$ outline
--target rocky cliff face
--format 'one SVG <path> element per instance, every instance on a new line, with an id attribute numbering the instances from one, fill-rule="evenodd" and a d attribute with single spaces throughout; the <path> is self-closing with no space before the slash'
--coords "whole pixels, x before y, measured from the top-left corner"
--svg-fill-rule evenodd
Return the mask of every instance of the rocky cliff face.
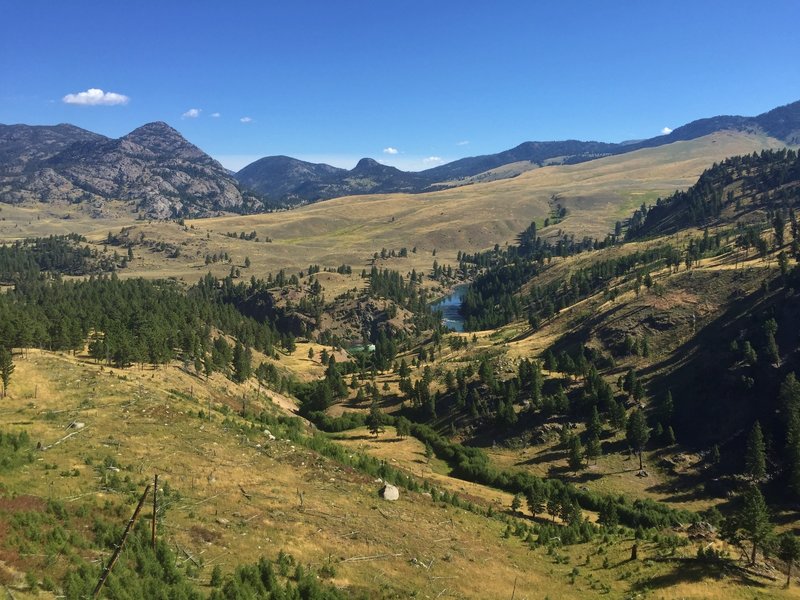
<path id="1" fill-rule="evenodd" d="M 258 211 L 263 207 L 254 195 L 241 193 L 236 181 L 219 163 L 187 141 L 175 130 L 163 122 L 146 124 L 120 139 L 111 139 L 69 126 L 46 128 L 23 126 L 6 126 L 0 132 L 0 197 L 0 201 L 8 203 L 35 201 L 54 203 L 94 202 L 99 203 L 109 200 L 130 201 L 138 211 L 151 218 L 166 218 L 186 216 L 209 216 L 223 211 L 244 212 Z"/>

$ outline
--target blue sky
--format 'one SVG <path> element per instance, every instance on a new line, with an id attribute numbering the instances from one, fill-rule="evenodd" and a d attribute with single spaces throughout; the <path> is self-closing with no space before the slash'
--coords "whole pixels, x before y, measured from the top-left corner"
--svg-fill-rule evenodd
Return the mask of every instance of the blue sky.
<path id="1" fill-rule="evenodd" d="M 502 1 L 302 1 L 98 1 L 7 0 L 0 23 L 0 123 L 52 124 L 67 122 L 117 138 L 147 121 L 164 120 L 231 169 L 263 156 L 279 154 L 350 167 L 364 155 L 407 169 L 420 169 L 465 156 L 498 152 L 527 140 L 586 139 L 617 141 L 649 137 L 697 118 L 722 114 L 753 115 L 800 98 L 800 53 L 797 40 L 800 4 L 795 0 L 768 2 L 680 0 L 670 2 L 566 0 L 560 2 Z"/>

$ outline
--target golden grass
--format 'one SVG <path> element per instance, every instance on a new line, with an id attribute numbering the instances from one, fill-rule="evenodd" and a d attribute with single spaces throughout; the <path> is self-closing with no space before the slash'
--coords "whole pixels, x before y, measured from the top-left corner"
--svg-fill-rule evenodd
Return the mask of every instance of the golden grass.
<path id="1" fill-rule="evenodd" d="M 548 167 L 527 171 L 514 178 L 416 195 L 401 194 L 356 196 L 330 200 L 279 213 L 244 216 L 231 216 L 187 221 L 185 229 L 175 223 L 134 221 L 122 203 L 108 203 L 108 219 L 90 219 L 87 207 L 37 205 L 33 207 L 3 206 L 0 215 L 0 241 L 76 231 L 100 243 L 109 231 L 117 231 L 124 225 L 132 226 L 148 240 L 179 244 L 182 254 L 175 260 L 148 249 L 136 250 L 136 258 L 120 276 L 173 277 L 193 282 L 209 271 L 220 277 L 228 274 L 232 266 L 241 268 L 243 277 L 263 277 L 284 268 L 290 273 L 307 269 L 311 263 L 330 268 L 349 263 L 355 271 L 354 277 L 328 277 L 324 284 L 329 297 L 363 284 L 357 275 L 371 264 L 372 255 L 384 248 L 391 250 L 409 249 L 409 258 L 382 260 L 381 265 L 404 272 L 430 270 L 433 261 L 455 265 L 457 251 L 474 251 L 515 242 L 516 236 L 534 220 L 541 226 L 550 211 L 549 201 L 553 195 L 569 210 L 566 220 L 543 231 L 546 236 L 563 232 L 602 238 L 638 205 L 692 184 L 703 170 L 724 157 L 782 145 L 775 139 L 747 134 L 722 132 L 699 139 L 573 165 Z M 255 231 L 261 239 L 272 238 L 271 244 L 230 238 L 224 234 Z M 205 265 L 205 256 L 226 252 L 232 257 L 232 263 Z M 246 256 L 252 261 L 249 269 L 242 268 Z"/>
<path id="2" fill-rule="evenodd" d="M 80 433 L 38 454 L 40 460 L 4 475 L 5 493 L 57 498 L 71 506 L 83 503 L 101 505 L 107 499 L 130 507 L 131 496 L 100 490 L 98 466 L 106 456 L 118 462 L 123 474 L 142 484 L 155 473 L 182 496 L 168 509 L 160 534 L 203 561 L 202 582 L 216 563 L 226 571 L 262 555 L 274 558 L 280 548 L 317 568 L 329 563 L 336 567 L 333 583 L 371 589 L 386 597 L 426 596 L 484 598 L 510 598 L 516 580 L 516 598 L 601 598 L 600 581 L 612 591 L 607 597 L 621 598 L 641 583 L 661 577 L 671 586 L 657 590 L 658 598 L 715 597 L 750 598 L 761 588 L 766 597 L 788 598 L 796 595 L 760 578 L 748 587 L 734 578 L 710 584 L 706 573 L 696 581 L 682 581 L 681 569 L 667 563 L 625 563 L 631 542 L 619 543 L 605 548 L 611 564 L 605 569 L 593 543 L 559 550 L 560 561 L 540 550 L 531 551 L 517 537 L 503 538 L 503 523 L 430 500 L 426 495 L 402 492 L 399 502 L 387 503 L 376 496 L 380 483 L 285 440 L 271 440 L 257 428 L 244 435 L 225 428 L 216 409 L 211 421 L 198 418 L 197 410 L 227 406 L 238 410 L 243 393 L 250 403 L 257 403 L 252 385 L 238 386 L 215 374 L 208 383 L 182 371 L 177 364 L 157 369 L 110 369 L 70 356 L 31 350 L 27 358 L 19 357 L 9 396 L 0 410 L 0 428 L 7 431 L 26 427 L 34 440 L 48 446 L 66 435 L 65 425 L 77 419 L 87 425 Z M 499 512 L 510 507 L 510 494 L 449 478 L 446 465 L 435 459 L 425 464 L 420 442 L 410 439 L 396 441 L 391 430 L 376 441 L 363 430 L 348 432 L 340 442 L 354 452 L 366 451 L 469 499 L 495 504 Z M 67 566 L 61 557 L 48 572 L 58 574 Z M 570 574 L 577 565 L 579 573 L 572 584 Z M 382 557 L 363 561 L 347 560 L 356 557 Z M 643 555 L 656 550 L 644 544 Z M 60 475 L 75 470 L 79 475 Z"/>

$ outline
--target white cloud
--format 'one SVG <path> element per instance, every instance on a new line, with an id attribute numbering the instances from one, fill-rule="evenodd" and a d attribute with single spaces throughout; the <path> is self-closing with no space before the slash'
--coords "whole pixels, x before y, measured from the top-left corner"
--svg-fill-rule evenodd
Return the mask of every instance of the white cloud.
<path id="1" fill-rule="evenodd" d="M 664 127 L 661 131 L 661 132 L 663 135 L 667 135 L 671 133 L 672 131 L 672 129 L 668 127 Z"/>
<path id="2" fill-rule="evenodd" d="M 470 144 L 471 143 L 467 140 L 463 140 L 456 143 L 457 146 L 465 146 Z"/>
<path id="3" fill-rule="evenodd" d="M 383 153 L 391 155 L 396 155 L 400 152 L 395 148 L 391 147 L 387 147 L 383 149 Z"/>
<path id="4" fill-rule="evenodd" d="M 423 159 L 423 163 L 428 164 L 438 164 L 443 162 L 442 158 L 438 156 L 430 156 Z"/>
<path id="5" fill-rule="evenodd" d="M 218 118 L 222 115 L 218 112 L 215 112 L 210 114 L 210 117 L 214 118 Z"/>
<path id="6" fill-rule="evenodd" d="M 182 118 L 195 118 L 199 117 L 201 112 L 202 112 L 202 109 L 195 108 L 191 108 L 182 114 Z"/>
<path id="7" fill-rule="evenodd" d="M 86 91 L 73 94 L 68 94 L 63 97 L 62 101 L 67 104 L 82 105 L 86 106 L 105 105 L 109 106 L 114 105 L 125 105 L 130 101 L 129 97 L 122 94 L 111 92 L 105 92 L 101 89 L 95 88 L 91 88 Z"/>
<path id="8" fill-rule="evenodd" d="M 254 120 L 251 117 L 247 116 L 240 118 L 240 122 L 243 123 L 250 123 Z"/>

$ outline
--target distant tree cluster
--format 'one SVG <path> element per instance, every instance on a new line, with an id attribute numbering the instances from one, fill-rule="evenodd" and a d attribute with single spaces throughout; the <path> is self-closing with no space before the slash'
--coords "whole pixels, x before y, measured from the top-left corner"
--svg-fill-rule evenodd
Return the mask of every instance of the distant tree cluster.
<path id="1" fill-rule="evenodd" d="M 127 263 L 128 257 L 101 253 L 85 244 L 86 239 L 76 233 L 63 236 L 51 236 L 44 238 L 31 238 L 0 246 L 0 283 L 11 284 L 24 280 L 38 278 L 44 274 L 85 275 L 109 272 Z"/>
<path id="2" fill-rule="evenodd" d="M 703 172 L 696 183 L 686 191 L 678 191 L 664 200 L 659 198 L 654 206 L 640 208 L 629 221 L 626 239 L 637 239 L 647 235 L 671 233 L 683 227 L 693 225 L 704 225 L 719 217 L 725 207 L 741 208 L 737 203 L 743 197 L 749 197 L 761 203 L 767 208 L 785 203 L 797 203 L 797 187 L 800 182 L 800 160 L 796 151 L 784 148 L 728 158 Z M 732 189 L 724 191 L 735 182 L 741 182 L 740 189 L 736 194 Z"/>

